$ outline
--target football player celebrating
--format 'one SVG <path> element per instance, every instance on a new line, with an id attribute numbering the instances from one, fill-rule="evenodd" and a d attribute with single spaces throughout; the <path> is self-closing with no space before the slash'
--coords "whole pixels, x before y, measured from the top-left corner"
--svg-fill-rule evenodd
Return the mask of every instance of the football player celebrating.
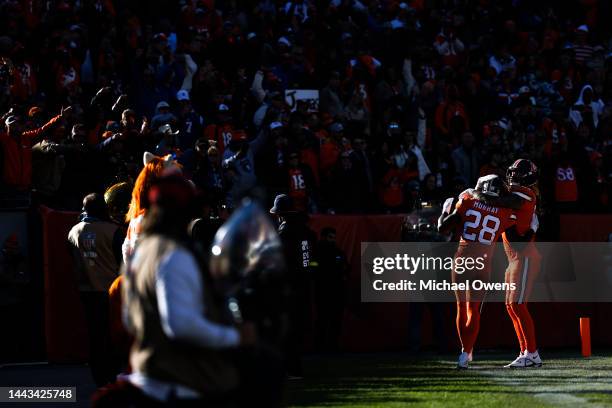
<path id="1" fill-rule="evenodd" d="M 475 189 L 469 189 L 460 194 L 458 201 L 453 212 L 451 213 L 453 199 L 448 199 L 445 203 L 438 225 L 439 232 L 446 233 L 456 229 L 460 234 L 458 248 L 455 254 L 456 261 L 460 258 L 482 258 L 485 266 L 481 269 L 468 270 L 464 273 L 457 269 L 458 262 L 455 262 L 452 276 L 455 283 L 477 280 L 488 281 L 490 276 L 494 246 L 503 232 L 513 226 L 515 217 L 512 209 L 498 206 L 496 202 L 502 194 L 506 192 L 503 180 L 498 175 L 488 175 L 478 179 Z M 456 324 L 462 348 L 457 365 L 458 369 L 467 369 L 472 357 L 473 348 L 479 331 L 480 315 L 480 307 L 484 296 L 483 292 L 470 289 L 469 284 L 465 291 L 456 291 L 457 311 Z"/>
<path id="2" fill-rule="evenodd" d="M 536 185 L 538 177 L 538 169 L 530 160 L 518 159 L 507 169 L 507 180 L 508 188 L 512 195 L 520 199 L 520 207 L 515 211 L 516 219 L 515 228 L 503 234 L 504 248 L 509 262 L 505 278 L 506 282 L 515 284 L 515 290 L 508 290 L 506 294 L 506 307 L 513 324 L 520 346 L 520 354 L 516 359 L 505 367 L 511 368 L 540 367 L 542 362 L 537 350 L 534 324 L 526 303 L 536 277 L 540 269 L 541 257 L 534 243 L 535 234 L 538 228 L 538 219 L 535 212 L 537 202 Z"/>

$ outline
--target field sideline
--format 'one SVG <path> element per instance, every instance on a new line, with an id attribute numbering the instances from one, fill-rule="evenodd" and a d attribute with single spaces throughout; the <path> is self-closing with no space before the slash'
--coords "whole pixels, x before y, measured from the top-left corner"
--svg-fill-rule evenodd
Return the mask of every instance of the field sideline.
<path id="1" fill-rule="evenodd" d="M 288 403 L 292 407 L 502 407 L 612 407 L 612 352 L 608 352 L 585 359 L 576 353 L 542 353 L 544 365 L 541 369 L 513 370 L 500 368 L 514 357 L 510 354 L 482 353 L 476 355 L 469 371 L 455 371 L 455 356 L 428 354 L 421 358 L 399 354 L 325 356 L 308 358 L 305 366 L 306 380 L 289 382 Z"/>

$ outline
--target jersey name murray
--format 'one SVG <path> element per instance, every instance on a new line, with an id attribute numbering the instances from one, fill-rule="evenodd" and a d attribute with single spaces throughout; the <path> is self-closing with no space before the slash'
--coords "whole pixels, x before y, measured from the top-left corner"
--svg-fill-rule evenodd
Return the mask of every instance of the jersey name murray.
<path id="1" fill-rule="evenodd" d="M 472 205 L 473 208 L 482 210 L 488 212 L 492 214 L 498 214 L 500 210 L 496 207 L 491 206 L 486 204 L 479 201 L 474 201 Z"/>

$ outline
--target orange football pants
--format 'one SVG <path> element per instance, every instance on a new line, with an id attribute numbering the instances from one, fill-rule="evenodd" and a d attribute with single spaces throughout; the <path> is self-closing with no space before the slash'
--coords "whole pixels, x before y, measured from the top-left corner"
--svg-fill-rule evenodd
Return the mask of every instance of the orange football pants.
<path id="1" fill-rule="evenodd" d="M 541 257 L 537 251 L 528 251 L 528 252 L 509 257 L 509 264 L 507 269 L 505 278 L 506 282 L 515 284 L 515 289 L 507 291 L 506 296 L 506 309 L 512 321 L 522 354 L 526 350 L 534 353 L 537 349 L 535 327 L 530 313 L 527 306 L 528 299 L 540 269 Z"/>

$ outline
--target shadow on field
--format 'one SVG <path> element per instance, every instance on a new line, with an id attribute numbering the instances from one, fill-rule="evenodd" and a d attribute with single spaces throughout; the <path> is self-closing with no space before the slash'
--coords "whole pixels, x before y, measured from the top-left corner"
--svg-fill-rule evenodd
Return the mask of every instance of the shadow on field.
<path id="1" fill-rule="evenodd" d="M 352 355 L 350 356 L 320 356 L 312 357 L 305 362 L 306 376 L 304 380 L 289 382 L 287 394 L 289 405 L 297 407 L 323 405 L 327 406 L 356 404 L 369 406 L 382 404 L 420 402 L 409 394 L 416 392 L 421 393 L 460 392 L 478 393 L 502 391 L 491 389 L 489 379 L 475 372 L 457 371 L 449 360 L 447 365 L 431 364 L 431 359 L 417 359 L 408 355 Z"/>
<path id="2" fill-rule="evenodd" d="M 427 355 L 420 358 L 405 354 L 314 356 L 305 360 L 305 380 L 290 381 L 287 388 L 287 402 L 292 407 L 323 406 L 403 406 L 412 403 L 433 406 L 461 405 L 461 401 L 472 404 L 479 401 L 487 406 L 498 406 L 512 402 L 516 406 L 549 406 L 555 396 L 567 398 L 568 394 L 573 394 L 584 403 L 592 400 L 591 395 L 598 395 L 596 399 L 604 398 L 607 403 L 612 391 L 612 362 L 610 358 L 586 360 L 576 355 L 566 353 L 550 359 L 550 363 L 539 369 L 512 370 L 502 368 L 505 361 L 510 359 L 510 355 L 486 354 L 468 370 L 456 371 L 454 356 Z"/>

